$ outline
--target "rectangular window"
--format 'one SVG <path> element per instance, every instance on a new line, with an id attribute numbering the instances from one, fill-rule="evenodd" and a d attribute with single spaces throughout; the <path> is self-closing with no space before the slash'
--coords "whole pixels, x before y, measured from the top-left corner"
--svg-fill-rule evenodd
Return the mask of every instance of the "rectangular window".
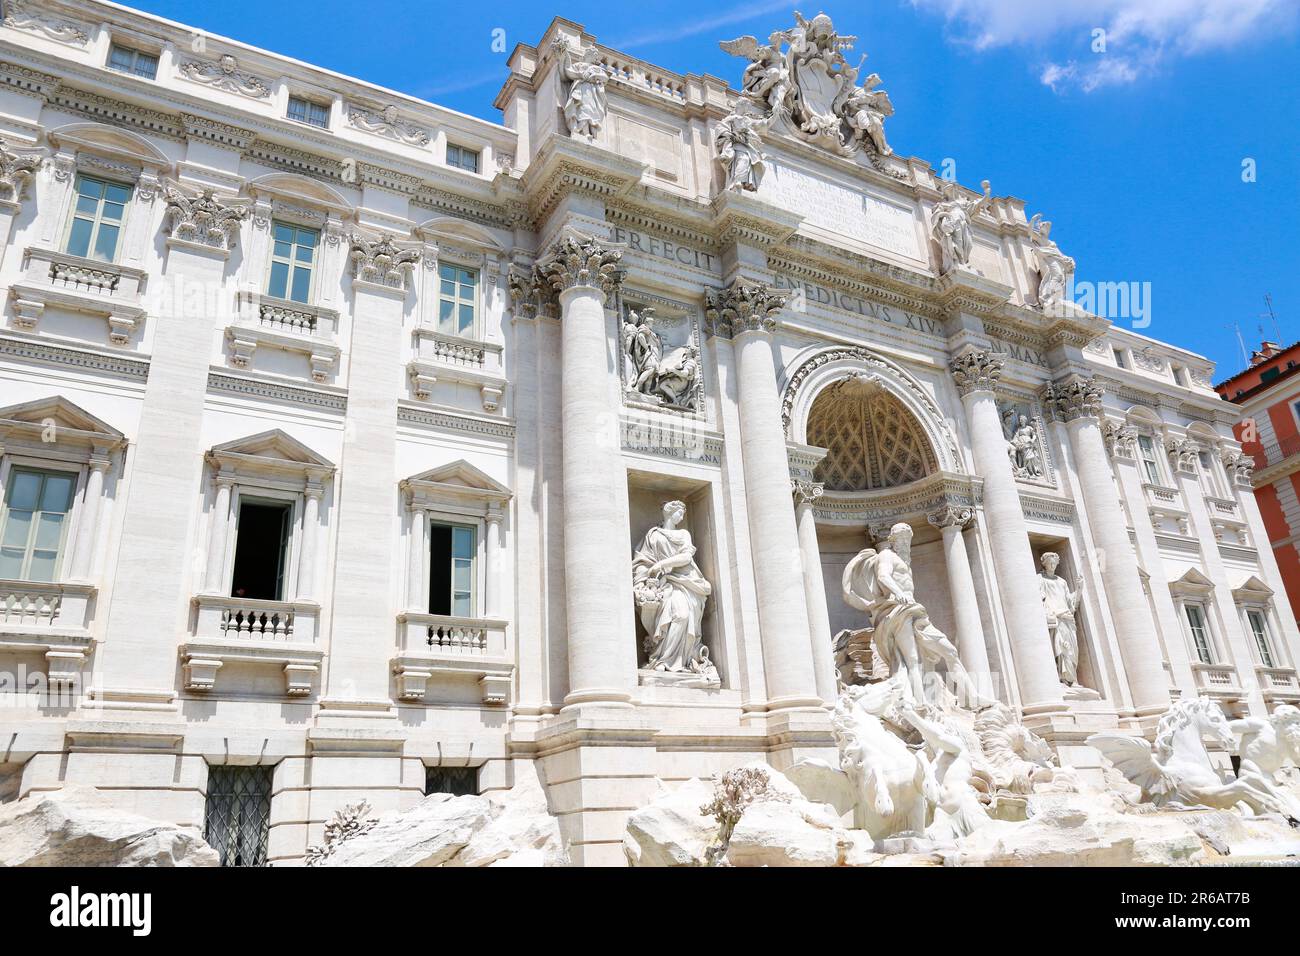
<path id="1" fill-rule="evenodd" d="M 287 116 L 293 120 L 322 128 L 328 128 L 329 108 L 304 98 L 289 96 Z"/>
<path id="2" fill-rule="evenodd" d="M 1200 481 L 1203 493 L 1211 497 L 1220 497 L 1220 492 L 1212 458 L 1208 452 L 1203 451 L 1198 453 Z"/>
<path id="3" fill-rule="evenodd" d="M 1160 475 L 1153 440 L 1149 435 L 1138 435 L 1138 441 L 1139 449 L 1148 483 L 1158 485 L 1160 484 Z"/>
<path id="4" fill-rule="evenodd" d="M 108 62 L 108 67 L 116 71 L 130 74 L 152 80 L 156 78 L 158 63 L 158 56 L 113 43 L 111 47 Z"/>
<path id="5" fill-rule="evenodd" d="M 1247 610 L 1247 617 L 1258 648 L 1262 665 L 1269 668 L 1277 667 L 1272 653 L 1267 623 L 1264 613 L 1259 610 Z"/>
<path id="6" fill-rule="evenodd" d="M 466 618 L 475 618 L 474 599 L 474 573 L 476 549 L 476 529 L 471 526 L 432 523 L 430 527 L 431 557 L 429 613 Z"/>
<path id="7" fill-rule="evenodd" d="M 218 852 L 221 866 L 232 867 L 267 866 L 273 770 L 272 766 L 209 766 L 205 807 L 204 840 Z"/>
<path id="8" fill-rule="evenodd" d="M 320 237 L 319 231 L 274 221 L 273 226 L 274 235 L 267 294 L 276 297 L 309 305 L 311 298 L 315 260 Z"/>
<path id="9" fill-rule="evenodd" d="M 233 597 L 276 601 L 285 600 L 285 580 L 292 527 L 293 505 L 288 502 L 241 497 L 237 521 L 236 542 L 231 591 Z"/>
<path id="10" fill-rule="evenodd" d="M 475 337 L 479 271 L 441 263 L 439 269 L 440 288 L 438 330 L 446 334 L 470 338 Z"/>
<path id="11" fill-rule="evenodd" d="M 60 559 L 66 541 L 67 525 L 77 478 L 73 473 L 13 468 L 10 474 L 0 532 L 0 579 L 40 582 L 54 582 L 59 571 Z"/>
<path id="12" fill-rule="evenodd" d="M 65 248 L 66 253 L 105 262 L 115 262 L 118 244 L 132 190 L 130 186 L 78 175 L 75 185 L 75 202 Z"/>
<path id="13" fill-rule="evenodd" d="M 1197 656 L 1200 661 L 1205 664 L 1214 664 L 1209 633 L 1203 609 L 1200 605 L 1186 604 L 1185 611 Z"/>
<path id="14" fill-rule="evenodd" d="M 1115 363 L 1118 368 L 1127 368 L 1125 357 L 1123 351 L 1118 348 L 1113 348 L 1113 354 Z"/>
<path id="15" fill-rule="evenodd" d="M 446 793 L 454 796 L 473 795 L 478 794 L 478 767 L 452 767 L 432 766 L 426 768 L 425 796 L 436 793 Z"/>
<path id="16" fill-rule="evenodd" d="M 480 152 L 449 143 L 446 148 L 446 160 L 448 165 L 474 173 L 479 173 Z"/>

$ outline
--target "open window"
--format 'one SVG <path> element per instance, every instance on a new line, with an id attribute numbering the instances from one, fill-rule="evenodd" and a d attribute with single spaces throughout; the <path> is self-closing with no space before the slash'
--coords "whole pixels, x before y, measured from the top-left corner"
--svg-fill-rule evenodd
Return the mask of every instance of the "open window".
<path id="1" fill-rule="evenodd" d="M 241 495 L 236 522 L 236 541 L 232 574 L 231 595 L 269 601 L 283 601 L 287 595 L 286 581 L 293 535 L 295 506 L 293 502 Z"/>

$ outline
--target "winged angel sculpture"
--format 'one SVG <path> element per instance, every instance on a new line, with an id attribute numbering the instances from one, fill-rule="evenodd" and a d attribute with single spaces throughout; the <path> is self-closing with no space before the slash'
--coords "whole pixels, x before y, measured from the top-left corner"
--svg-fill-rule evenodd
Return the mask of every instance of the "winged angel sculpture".
<path id="1" fill-rule="evenodd" d="M 796 11 L 796 26 L 772 33 L 765 44 L 749 34 L 720 44 L 724 52 L 750 60 L 741 79 L 742 93 L 767 120 L 799 137 L 848 155 L 862 148 L 884 157 L 893 153 L 885 138 L 884 119 L 893 114 L 893 107 L 876 74 L 871 74 L 861 87 L 856 83 L 865 55 L 855 68 L 843 56 L 857 41 L 857 37 L 837 34 L 830 18 L 822 13 L 809 20 Z"/>

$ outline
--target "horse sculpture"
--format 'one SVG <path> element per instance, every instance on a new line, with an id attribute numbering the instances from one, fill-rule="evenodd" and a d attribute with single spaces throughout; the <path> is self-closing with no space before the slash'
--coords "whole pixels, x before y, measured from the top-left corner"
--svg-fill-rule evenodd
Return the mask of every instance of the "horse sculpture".
<path id="1" fill-rule="evenodd" d="M 1154 747 L 1142 738 L 1110 733 L 1094 734 L 1086 740 L 1111 761 L 1118 770 L 1142 791 L 1141 800 L 1162 808 L 1177 809 L 1205 808 L 1228 809 L 1243 803 L 1256 814 L 1279 813 L 1294 820 L 1291 809 L 1279 795 L 1259 786 L 1257 780 L 1239 778 L 1225 783 L 1212 764 L 1202 736 L 1208 735 L 1225 750 L 1236 749 L 1236 735 L 1218 703 L 1210 699 L 1200 697 L 1176 701 L 1158 722 Z"/>

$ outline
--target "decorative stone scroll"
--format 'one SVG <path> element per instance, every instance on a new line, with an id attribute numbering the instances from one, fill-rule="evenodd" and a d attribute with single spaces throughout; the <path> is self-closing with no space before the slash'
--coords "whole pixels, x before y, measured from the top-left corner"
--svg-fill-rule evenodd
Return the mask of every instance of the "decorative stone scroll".
<path id="1" fill-rule="evenodd" d="M 568 234 L 553 250 L 541 267 L 542 273 L 557 294 L 573 288 L 584 287 L 597 289 L 609 296 L 621 284 L 622 274 L 620 267 L 622 250 L 612 249 L 593 237 Z"/>
<path id="2" fill-rule="evenodd" d="M 927 523 L 936 528 L 941 530 L 948 527 L 955 526 L 960 529 L 969 524 L 974 517 L 974 509 L 969 507 L 948 505 L 927 515 Z"/>
<path id="3" fill-rule="evenodd" d="M 11 151 L 4 139 L 0 136 L 0 200 L 18 201 L 22 199 L 25 187 L 32 174 L 38 170 L 42 161 L 40 157 L 20 155 Z"/>
<path id="4" fill-rule="evenodd" d="M 392 236 L 386 235 L 377 240 L 370 240 L 358 234 L 349 235 L 350 257 L 354 264 L 354 275 L 356 279 L 402 290 L 406 289 L 412 270 L 421 257 L 421 252 L 415 249 L 400 247 Z"/>
<path id="5" fill-rule="evenodd" d="M 266 98 L 270 96 L 270 89 L 261 79 L 251 74 L 239 71 L 237 61 L 234 56 L 228 54 L 220 57 L 217 62 L 196 60 L 183 63 L 180 68 L 181 73 L 189 79 L 225 92 L 256 98 Z"/>
<path id="6" fill-rule="evenodd" d="M 792 493 L 797 504 L 813 504 L 823 496 L 825 488 L 824 483 L 800 479 L 791 478 Z"/>
<path id="7" fill-rule="evenodd" d="M 216 198 L 212 189 L 205 189 L 196 197 L 188 197 L 177 188 L 168 186 L 165 193 L 167 204 L 163 226 L 169 237 L 227 251 L 236 245 L 241 222 L 249 217 L 250 211 L 247 206 L 230 204 Z"/>
<path id="8" fill-rule="evenodd" d="M 950 361 L 950 371 L 961 395 L 979 391 L 992 392 L 1000 379 L 1004 365 L 1003 360 L 990 352 L 978 349 L 969 349 Z"/>
<path id="9" fill-rule="evenodd" d="M 351 107 L 347 115 L 348 123 L 355 128 L 411 145 L 423 147 L 430 143 L 430 135 L 428 131 L 402 119 L 394 106 L 390 105 L 377 112 L 360 107 Z"/>
<path id="10" fill-rule="evenodd" d="M 1098 418 L 1101 414 L 1101 405 L 1103 393 L 1095 378 L 1076 377 L 1061 383 L 1049 383 L 1042 392 L 1042 399 L 1045 405 L 1059 421 L 1068 422 L 1087 417 Z"/>
<path id="11" fill-rule="evenodd" d="M 756 331 L 770 333 L 777 328 L 777 316 L 787 301 L 787 294 L 764 284 L 738 279 L 723 290 L 706 290 L 706 314 L 712 335 L 728 337 Z"/>
<path id="12" fill-rule="evenodd" d="M 44 16 L 32 11 L 30 0 L 9 0 L 4 4 L 5 12 L 4 23 L 12 28 L 29 32 L 39 33 L 56 41 L 83 46 L 89 42 L 89 34 L 82 26 L 72 21 L 55 17 Z"/>

